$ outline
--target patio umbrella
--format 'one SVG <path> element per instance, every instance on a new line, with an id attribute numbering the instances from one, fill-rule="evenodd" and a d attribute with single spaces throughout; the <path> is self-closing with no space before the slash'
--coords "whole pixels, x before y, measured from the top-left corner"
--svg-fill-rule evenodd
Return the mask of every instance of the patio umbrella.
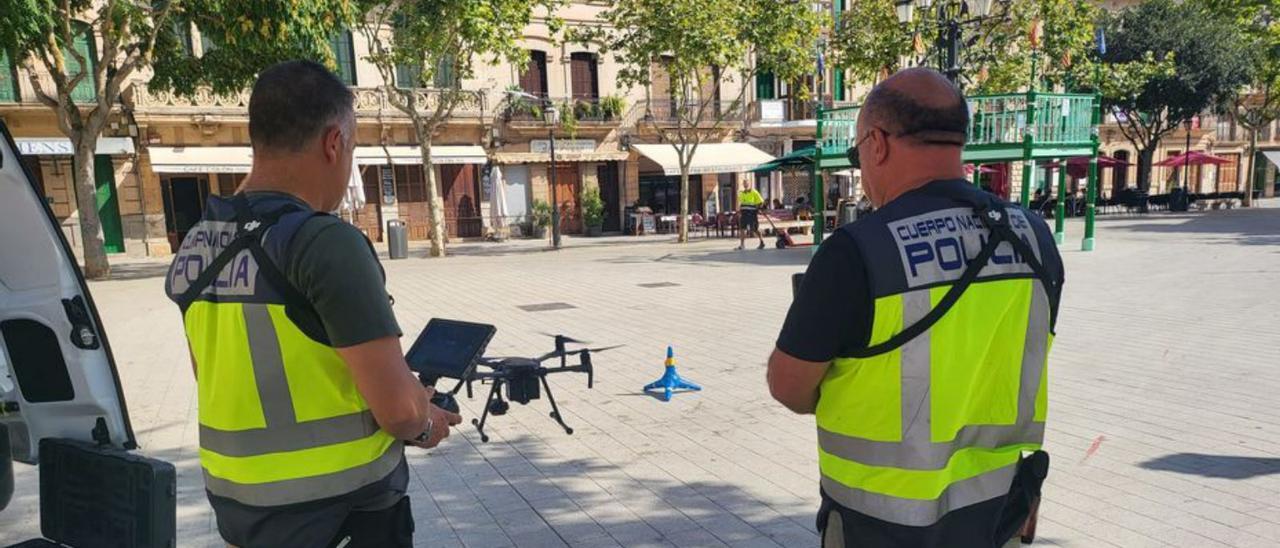
<path id="1" fill-rule="evenodd" d="M 502 235 L 506 225 L 507 206 L 505 202 L 505 183 L 502 171 L 500 167 L 496 166 L 492 169 L 491 176 L 491 205 L 490 209 L 491 219 L 491 227 L 496 235 Z"/>
<path id="2" fill-rule="evenodd" d="M 340 206 L 341 211 L 348 212 L 363 208 L 366 203 L 366 197 L 364 192 L 363 181 L 360 174 L 359 167 L 353 162 L 351 173 L 349 179 L 347 188 Z"/>
<path id="3" fill-rule="evenodd" d="M 1191 151 L 1187 153 L 1176 155 L 1160 162 L 1154 164 L 1155 166 L 1166 167 L 1176 167 L 1192 165 L 1202 165 L 1209 164 L 1218 165 L 1232 163 L 1228 159 L 1207 154 L 1197 151 Z"/>
<path id="4" fill-rule="evenodd" d="M 977 169 L 979 173 L 986 174 L 996 173 L 998 171 L 996 169 L 983 165 L 979 165 Z M 966 174 L 971 174 L 974 172 L 975 166 L 972 164 L 965 164 L 965 168 Z"/>

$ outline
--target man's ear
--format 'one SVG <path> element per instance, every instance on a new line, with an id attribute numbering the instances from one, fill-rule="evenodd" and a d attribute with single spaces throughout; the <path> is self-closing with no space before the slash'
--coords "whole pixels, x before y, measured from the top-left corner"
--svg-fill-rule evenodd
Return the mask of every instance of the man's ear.
<path id="1" fill-rule="evenodd" d="M 889 153 L 890 142 L 887 133 L 880 131 L 874 131 L 872 135 L 868 138 L 868 143 L 870 150 L 872 159 L 875 165 L 883 165 L 887 160 Z"/>
<path id="2" fill-rule="evenodd" d="M 321 140 L 322 149 L 327 161 L 334 163 L 339 162 L 342 155 L 344 144 L 343 134 L 341 130 L 336 124 L 327 128 L 322 135 Z"/>

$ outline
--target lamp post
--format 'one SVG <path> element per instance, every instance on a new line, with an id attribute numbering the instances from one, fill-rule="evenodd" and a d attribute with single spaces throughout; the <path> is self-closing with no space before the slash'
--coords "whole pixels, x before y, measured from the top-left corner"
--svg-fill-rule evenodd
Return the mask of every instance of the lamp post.
<path id="1" fill-rule="evenodd" d="M 964 27 L 974 26 L 991 19 L 1005 17 L 1010 0 L 941 0 L 937 2 L 933 0 L 898 0 L 895 5 L 895 11 L 899 22 L 905 26 L 909 26 L 913 23 L 916 9 L 927 12 L 933 9 L 933 20 L 924 24 L 932 24 L 935 33 L 934 46 L 938 56 L 939 70 L 954 83 L 958 82 L 961 70 L 959 55 L 963 42 Z M 997 3 L 1001 8 L 998 14 L 993 13 L 992 9 Z"/>
<path id="2" fill-rule="evenodd" d="M 553 249 L 559 249 L 561 245 L 559 206 L 555 181 L 556 162 L 555 139 L 555 128 L 560 122 L 560 112 L 551 99 L 540 97 L 522 91 L 506 90 L 506 94 L 509 99 L 516 98 L 529 101 L 540 102 L 543 106 L 543 114 L 544 120 L 548 125 L 548 133 L 550 160 L 548 177 L 551 206 L 551 219 L 552 245 Z"/>
<path id="3" fill-rule="evenodd" d="M 549 175 L 550 195 L 552 203 L 551 219 L 552 225 L 552 249 L 559 249 L 561 244 L 559 205 L 555 178 L 556 168 L 555 127 L 560 123 L 560 113 L 553 103 L 548 98 L 544 111 L 544 119 L 548 125 L 549 149 L 550 154 Z"/>

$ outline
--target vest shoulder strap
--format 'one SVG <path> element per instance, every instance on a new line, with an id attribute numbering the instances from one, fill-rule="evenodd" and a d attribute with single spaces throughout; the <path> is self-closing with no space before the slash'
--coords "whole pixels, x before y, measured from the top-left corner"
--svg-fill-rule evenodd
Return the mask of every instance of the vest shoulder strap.
<path id="1" fill-rule="evenodd" d="M 225 266 L 237 255 L 246 249 L 252 254 L 265 281 L 281 293 L 288 305 L 309 308 L 309 303 L 305 297 L 287 278 L 270 257 L 262 245 L 262 237 L 286 215 L 297 212 L 297 208 L 285 207 L 264 215 L 258 215 L 253 212 L 244 194 L 237 194 L 229 201 L 235 210 L 236 234 L 231 243 L 212 260 L 209 265 L 176 300 L 183 314 L 206 288 L 210 286 Z M 324 214 L 316 212 L 316 216 Z"/>
<path id="2" fill-rule="evenodd" d="M 990 260 L 1000 243 L 1008 241 L 1019 255 L 1024 257 L 1035 275 L 1045 288 L 1050 300 L 1050 325 L 1056 325 L 1060 287 L 1028 244 L 1015 233 L 1009 223 L 1009 215 L 1003 203 L 994 197 L 983 193 L 957 193 L 947 192 L 949 196 L 971 205 L 983 224 L 992 234 L 977 256 L 967 263 L 965 271 L 936 305 L 920 320 L 897 333 L 884 342 L 849 352 L 849 358 L 868 358 L 894 351 L 922 334 L 944 317 L 978 276 Z"/>

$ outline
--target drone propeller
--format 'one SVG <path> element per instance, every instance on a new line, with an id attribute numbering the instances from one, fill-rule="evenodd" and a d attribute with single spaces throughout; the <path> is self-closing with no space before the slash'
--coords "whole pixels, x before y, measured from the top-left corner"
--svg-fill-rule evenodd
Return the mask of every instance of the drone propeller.
<path id="1" fill-rule="evenodd" d="M 565 335 L 559 334 L 554 334 L 546 332 L 538 332 L 543 335 L 554 338 L 565 343 L 574 344 L 589 344 L 589 341 L 579 340 Z"/>
<path id="2" fill-rule="evenodd" d="M 618 344 L 609 346 L 592 348 L 582 349 L 593 353 L 597 353 L 619 348 L 626 346 L 625 344 Z"/>

